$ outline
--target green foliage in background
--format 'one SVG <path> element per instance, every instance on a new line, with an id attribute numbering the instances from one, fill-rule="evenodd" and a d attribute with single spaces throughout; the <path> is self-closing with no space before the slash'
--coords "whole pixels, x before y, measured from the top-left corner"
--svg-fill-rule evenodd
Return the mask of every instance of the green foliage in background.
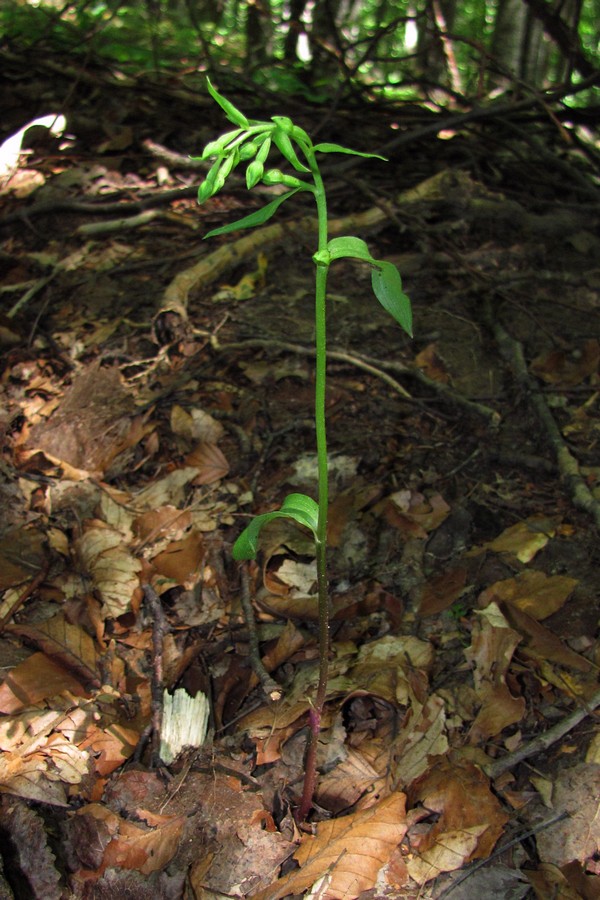
<path id="1" fill-rule="evenodd" d="M 583 79 L 576 66 L 570 70 L 571 55 L 550 39 L 525 3 L 508 6 L 509 0 L 445 0 L 438 5 L 443 19 L 432 15 L 433 4 L 423 0 L 373 0 L 304 5 L 297 20 L 290 19 L 290 4 L 279 0 L 266 0 L 261 6 L 240 0 L 152 0 L 124 3 L 114 0 L 79 0 L 70 4 L 51 0 L 11 0 L 0 5 L 0 23 L 4 46 L 10 49 L 47 47 L 65 55 L 66 64 L 94 55 L 119 66 L 124 73 L 184 71 L 241 75 L 267 90 L 301 96 L 312 102 L 326 102 L 336 95 L 351 97 L 354 90 L 365 87 L 390 100 L 418 100 L 433 93 L 438 104 L 455 103 L 459 96 L 478 100 L 495 86 L 507 87 L 506 73 L 513 84 L 541 88 L 560 83 L 568 76 L 576 84 Z M 600 65 L 600 0 L 583 0 L 581 8 L 562 12 L 566 29 L 571 28 L 576 47 L 591 67 Z M 522 53 L 525 46 L 530 57 L 528 68 L 511 72 L 506 60 Z M 507 9 L 518 14 L 509 19 L 512 37 L 500 28 Z M 507 47 L 517 39 L 520 27 L 523 47 Z M 579 98 L 578 103 L 590 102 L 590 93 Z M 531 35 L 538 33 L 537 49 L 533 47 Z M 325 8 L 334 14 L 326 17 Z"/>

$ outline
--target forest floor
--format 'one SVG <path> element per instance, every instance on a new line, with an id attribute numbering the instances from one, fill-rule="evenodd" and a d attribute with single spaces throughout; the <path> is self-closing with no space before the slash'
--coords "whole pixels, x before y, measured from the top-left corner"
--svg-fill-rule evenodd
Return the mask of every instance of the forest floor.
<path id="1" fill-rule="evenodd" d="M 598 147 L 534 106 L 435 135 L 427 109 L 339 110 L 335 117 L 285 99 L 282 110 L 319 138 L 390 156 L 390 162 L 331 163 L 326 175 L 333 226 L 366 239 L 374 256 L 396 262 L 413 305 L 415 339 L 409 340 L 371 296 L 369 270 L 359 262 L 337 262 L 330 272 L 327 409 L 332 495 L 329 527 L 332 622 L 331 672 L 315 811 L 308 830 L 299 829 L 292 814 L 301 790 L 308 713 L 318 671 L 312 543 L 296 529 L 277 526 L 265 533 L 259 564 L 234 564 L 230 545 L 250 515 L 275 508 L 290 491 L 315 492 L 313 404 L 313 234 L 308 205 L 285 204 L 272 227 L 202 242 L 202 235 L 264 203 L 240 183 L 198 208 L 194 194 L 203 175 L 188 159 L 225 128 L 200 85 L 128 83 L 100 70 L 85 78 L 50 60 L 5 60 L 3 70 L 12 101 L 2 112 L 6 137 L 37 116 L 57 111 L 72 84 L 66 139 L 38 129 L 18 167 L 3 171 L 1 217 L 2 315 L 0 692 L 1 898 L 364 897 L 375 898 L 600 897 L 600 741 L 595 710 L 599 706 L 600 310 Z M 169 762 L 170 747 L 158 744 L 163 690 L 178 687 L 197 699 L 187 717 L 208 718 L 206 741 Z M 242 598 L 252 599 L 264 664 L 283 689 L 281 700 L 266 697 L 251 666 Z M 249 94 L 232 98 L 249 115 L 276 114 Z"/>

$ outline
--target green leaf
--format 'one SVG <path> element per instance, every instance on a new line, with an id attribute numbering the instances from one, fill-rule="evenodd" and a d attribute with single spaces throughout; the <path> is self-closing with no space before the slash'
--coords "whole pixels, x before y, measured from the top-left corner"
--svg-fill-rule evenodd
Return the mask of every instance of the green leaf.
<path id="1" fill-rule="evenodd" d="M 403 290 L 399 271 L 394 264 L 386 261 L 376 261 L 376 267 L 372 273 L 372 287 L 377 298 L 382 305 L 412 338 L 412 313 L 410 300 Z"/>
<path id="2" fill-rule="evenodd" d="M 312 148 L 314 152 L 329 153 L 337 152 L 365 158 L 376 158 L 384 161 L 388 161 L 386 157 L 377 154 L 360 152 L 349 148 L 344 147 L 335 143 L 322 143 L 316 145 Z"/>
<path id="3" fill-rule="evenodd" d="M 263 224 L 270 219 L 282 203 L 298 192 L 301 188 L 296 188 L 280 196 L 273 201 L 262 208 L 241 219 L 227 225 L 212 230 L 205 235 L 204 239 L 218 235 L 230 233 L 234 231 L 257 226 Z"/>
<path id="4" fill-rule="evenodd" d="M 371 254 L 365 241 L 359 238 L 352 236 L 343 236 L 329 240 L 327 247 L 331 260 L 343 258 L 356 258 L 371 263 L 376 263 Z"/>
<path id="5" fill-rule="evenodd" d="M 232 552 L 234 559 L 239 560 L 255 559 L 258 551 L 258 538 L 262 527 L 277 518 L 284 517 L 289 518 L 308 528 L 316 538 L 318 523 L 318 505 L 314 500 L 306 495 L 295 493 L 287 496 L 280 509 L 255 517 L 239 536 L 234 544 Z"/>
<path id="6" fill-rule="evenodd" d="M 230 121 L 234 124 L 245 129 L 249 127 L 249 120 L 229 101 L 218 92 L 212 85 L 207 77 L 207 87 L 209 92 L 213 98 L 223 110 Z"/>

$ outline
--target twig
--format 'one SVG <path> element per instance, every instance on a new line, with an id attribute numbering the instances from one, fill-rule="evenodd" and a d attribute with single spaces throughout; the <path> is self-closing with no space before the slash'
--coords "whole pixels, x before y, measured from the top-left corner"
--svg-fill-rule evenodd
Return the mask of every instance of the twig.
<path id="1" fill-rule="evenodd" d="M 0 620 L 0 633 L 10 620 L 26 601 L 44 581 L 48 573 L 49 567 L 48 562 L 45 562 L 39 572 L 22 592 L 5 615 Z"/>
<path id="2" fill-rule="evenodd" d="M 164 679 L 163 666 L 163 656 L 164 636 L 169 628 L 159 596 L 149 584 L 144 584 L 143 589 L 145 598 L 151 611 L 153 619 L 153 647 L 151 697 L 152 695 L 151 708 L 152 712 L 150 724 L 141 737 L 135 756 L 139 759 L 146 741 L 151 737 L 152 744 L 151 765 L 155 766 L 160 764 L 159 750 L 162 721 Z"/>
<path id="3" fill-rule="evenodd" d="M 495 779 L 524 760 L 546 750 L 574 728 L 597 708 L 600 704 L 600 689 L 587 701 L 582 701 L 582 705 L 549 729 L 508 755 L 482 767 L 488 777 Z"/>
<path id="4" fill-rule="evenodd" d="M 265 668 L 261 658 L 256 623 L 250 597 L 249 578 L 246 566 L 241 567 L 241 603 L 249 634 L 249 655 L 252 668 L 260 683 L 265 694 L 273 701 L 279 701 L 283 695 L 282 688 L 270 675 Z"/>
<path id="5" fill-rule="evenodd" d="M 501 354 L 510 366 L 517 381 L 527 395 L 530 403 L 546 433 L 547 437 L 554 452 L 560 473 L 574 506 L 578 507 L 590 515 L 600 529 L 600 503 L 594 497 L 580 472 L 579 463 L 571 453 L 536 381 L 529 373 L 524 355 L 522 344 L 510 335 L 493 315 L 489 296 L 485 302 L 484 313 L 496 339 Z"/>
<path id="6" fill-rule="evenodd" d="M 445 399 L 469 412 L 487 420 L 492 427 L 496 427 L 500 420 L 499 414 L 491 408 L 471 400 L 458 393 L 447 385 L 430 379 L 416 367 L 392 361 L 377 361 L 363 354 L 351 354 L 343 350 L 329 349 L 326 358 L 350 364 L 379 378 L 401 396 L 414 404 L 422 405 L 420 401 L 412 396 L 401 384 L 385 372 L 384 369 L 401 373 L 418 381 L 440 395 Z M 213 348 L 218 351 L 231 351 L 252 347 L 271 348 L 311 357 L 315 355 L 314 348 L 279 340 L 258 338 L 224 344 L 211 340 Z"/>
<path id="7" fill-rule="evenodd" d="M 540 823 L 533 828 L 524 833 L 518 835 L 508 841 L 497 847 L 491 855 L 484 859 L 479 860 L 456 878 L 451 885 L 447 888 L 438 896 L 437 900 L 445 900 L 458 886 L 491 861 L 501 855 L 507 850 L 519 844 L 549 827 L 568 817 L 568 813 L 564 811 L 559 814 L 551 818 Z"/>

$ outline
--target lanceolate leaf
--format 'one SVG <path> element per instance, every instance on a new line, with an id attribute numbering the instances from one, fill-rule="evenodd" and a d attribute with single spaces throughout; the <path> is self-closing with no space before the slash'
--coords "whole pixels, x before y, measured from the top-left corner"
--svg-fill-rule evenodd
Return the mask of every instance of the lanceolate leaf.
<path id="1" fill-rule="evenodd" d="M 311 530 L 316 537 L 318 521 L 318 505 L 314 500 L 306 495 L 295 493 L 287 496 L 280 509 L 255 517 L 239 536 L 234 545 L 232 552 L 234 559 L 239 560 L 255 559 L 258 551 L 258 537 L 263 526 L 277 518 L 283 517 L 290 518 Z"/>
<path id="2" fill-rule="evenodd" d="M 378 154 L 361 152 L 348 148 L 342 146 L 335 143 L 326 143 L 328 142 L 315 145 L 312 149 L 316 152 L 327 153 L 340 153 L 357 156 L 365 158 L 376 158 L 387 162 L 387 158 Z"/>
<path id="3" fill-rule="evenodd" d="M 382 305 L 412 338 L 412 312 L 409 297 L 403 292 L 401 278 L 397 268 L 394 264 L 386 261 L 377 261 L 372 273 L 372 287 L 377 298 Z"/>
<path id="4" fill-rule="evenodd" d="M 234 124 L 242 128 L 248 128 L 250 124 L 248 120 L 233 104 L 220 94 L 212 85 L 207 77 L 207 86 L 210 94 L 223 110 L 230 121 Z"/>
<path id="5" fill-rule="evenodd" d="M 280 205 L 300 190 L 300 188 L 295 188 L 280 196 L 275 200 L 260 209 L 241 219 L 224 226 L 214 229 L 204 235 L 204 239 L 211 237 L 261 225 L 270 219 L 274 214 Z"/>

